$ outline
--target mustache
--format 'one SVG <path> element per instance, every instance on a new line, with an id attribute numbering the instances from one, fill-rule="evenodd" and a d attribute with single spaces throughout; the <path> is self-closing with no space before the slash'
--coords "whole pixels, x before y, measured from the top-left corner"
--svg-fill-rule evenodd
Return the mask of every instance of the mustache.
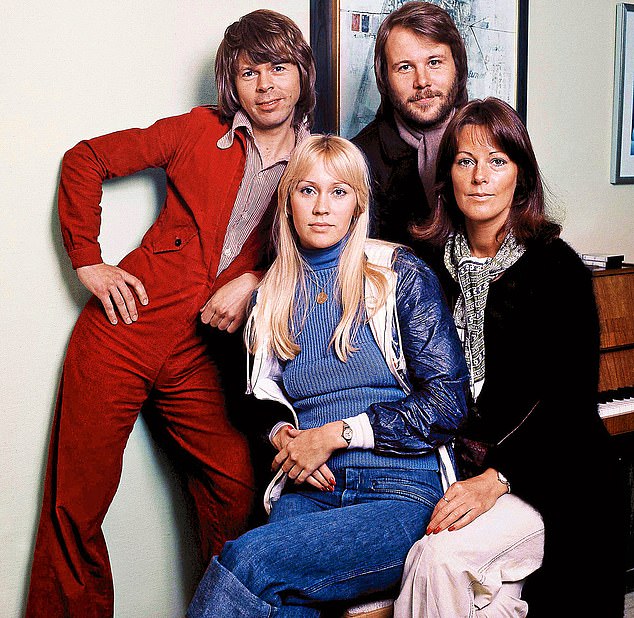
<path id="1" fill-rule="evenodd" d="M 440 91 L 436 90 L 436 91 L 429 89 L 425 89 L 420 91 L 419 91 L 412 97 L 408 98 L 408 102 L 414 102 L 419 101 L 426 98 L 438 97 L 442 97 L 445 95 Z"/>

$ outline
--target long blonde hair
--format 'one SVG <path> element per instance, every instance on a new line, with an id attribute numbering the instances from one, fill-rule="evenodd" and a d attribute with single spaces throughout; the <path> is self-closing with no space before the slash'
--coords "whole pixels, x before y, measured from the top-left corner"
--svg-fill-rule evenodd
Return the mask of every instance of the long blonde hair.
<path id="1" fill-rule="evenodd" d="M 384 304 L 389 292 L 389 283 L 383 268 L 369 263 L 365 257 L 364 246 L 368 235 L 370 190 L 367 164 L 361 151 L 348 140 L 333 135 L 311 135 L 296 148 L 280 181 L 274 233 L 277 256 L 259 286 L 257 308 L 251 313 L 245 333 L 247 347 L 252 352 L 264 345 L 281 360 L 294 359 L 301 350 L 291 331 L 292 325 L 297 323 L 296 309 L 299 305 L 305 308 L 302 323 L 306 318 L 310 300 L 307 292 L 304 260 L 298 248 L 299 240 L 289 215 L 291 194 L 318 161 L 322 161 L 328 172 L 353 188 L 357 202 L 348 233 L 348 238 L 340 256 L 335 284 L 335 296 L 341 298 L 342 316 L 329 344 L 334 345 L 337 356 L 344 362 L 353 350 L 352 340 L 368 309 L 365 303 L 364 284 L 367 277 L 376 291 L 376 301 L 371 310 L 375 311 Z M 298 288 L 304 302 L 298 304 Z"/>

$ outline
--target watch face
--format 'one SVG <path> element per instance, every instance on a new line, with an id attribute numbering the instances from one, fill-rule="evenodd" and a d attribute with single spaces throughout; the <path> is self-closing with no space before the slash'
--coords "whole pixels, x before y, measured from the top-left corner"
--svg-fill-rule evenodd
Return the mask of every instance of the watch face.
<path id="1" fill-rule="evenodd" d="M 511 493 L 511 487 L 510 483 L 502 473 L 498 471 L 497 474 L 498 481 L 507 486 L 507 493 Z"/>
<path id="2" fill-rule="evenodd" d="M 343 431 L 342 435 L 345 440 L 349 442 L 352 438 L 353 434 L 352 430 L 350 427 L 346 427 Z"/>

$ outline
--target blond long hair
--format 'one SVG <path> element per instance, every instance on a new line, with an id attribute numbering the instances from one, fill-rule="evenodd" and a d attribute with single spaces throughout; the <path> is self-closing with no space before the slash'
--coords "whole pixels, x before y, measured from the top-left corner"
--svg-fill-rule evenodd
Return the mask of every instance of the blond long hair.
<path id="1" fill-rule="evenodd" d="M 374 312 L 385 303 L 390 285 L 384 268 L 368 263 L 363 248 L 368 237 L 370 188 L 367 164 L 361 151 L 348 140 L 333 135 L 311 135 L 296 148 L 280 181 L 274 233 L 277 256 L 259 286 L 257 308 L 251 314 L 245 334 L 247 346 L 252 353 L 261 346 L 267 346 L 269 352 L 284 360 L 294 359 L 300 351 L 290 327 L 297 322 L 296 309 L 302 305 L 305 309 L 300 321 L 304 322 L 311 301 L 308 297 L 305 272 L 306 265 L 298 247 L 299 240 L 289 215 L 291 194 L 318 161 L 322 161 L 329 173 L 345 182 L 354 190 L 357 202 L 348 233 L 348 237 L 339 260 L 335 286 L 335 296 L 341 299 L 342 317 L 333 334 L 329 345 L 334 345 L 337 356 L 344 362 L 353 351 L 352 338 L 369 310 Z M 364 285 L 367 278 L 376 292 L 376 301 L 371 309 L 365 305 Z M 298 289 L 303 302 L 298 302 Z"/>

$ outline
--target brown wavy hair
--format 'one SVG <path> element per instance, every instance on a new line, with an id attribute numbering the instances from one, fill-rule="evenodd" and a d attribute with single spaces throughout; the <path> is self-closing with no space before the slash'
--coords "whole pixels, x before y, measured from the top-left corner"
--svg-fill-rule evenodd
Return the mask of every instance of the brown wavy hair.
<path id="1" fill-rule="evenodd" d="M 458 137 L 463 128 L 470 126 L 482 127 L 493 144 L 504 152 L 518 167 L 518 176 L 512 204 L 508 218 L 498 233 L 499 238 L 505 236 L 508 231 L 512 231 L 518 241 L 524 244 L 536 239 L 547 241 L 559 236 L 562 227 L 545 216 L 544 184 L 529 136 L 523 121 L 511 106 L 498 98 L 490 97 L 483 100 L 477 99 L 471 101 L 458 110 L 447 126 L 439 147 L 436 164 L 436 175 L 435 190 L 437 198 L 432 207 L 430 218 L 423 224 L 411 227 L 413 237 L 438 245 L 443 245 L 454 231 L 464 231 L 464 217 L 456 202 L 451 174 L 458 148 Z"/>
<path id="2" fill-rule="evenodd" d="M 218 49 L 215 62 L 215 74 L 218 93 L 218 107 L 222 117 L 230 121 L 241 107 L 235 84 L 239 56 L 243 53 L 255 64 L 273 63 L 271 64 L 289 63 L 298 66 L 300 81 L 300 96 L 295 108 L 293 123 L 295 127 L 305 120 L 312 125 L 315 102 L 315 83 L 316 75 L 313 54 L 298 26 L 288 17 L 272 10 L 262 9 L 249 13 L 227 27 L 222 41 Z"/>
<path id="3" fill-rule="evenodd" d="M 385 52 L 388 36 L 396 26 L 406 28 L 421 36 L 425 36 L 438 43 L 445 44 L 450 47 L 456 70 L 456 95 L 455 106 L 459 107 L 467 102 L 468 98 L 466 83 L 468 75 L 467 64 L 467 57 L 464 42 L 454 22 L 448 13 L 441 8 L 428 2 L 414 1 L 408 1 L 398 9 L 389 14 L 381 24 L 377 33 L 374 51 L 374 67 L 377 86 L 383 102 L 389 101 L 389 86 L 387 74 L 387 62 Z"/>

